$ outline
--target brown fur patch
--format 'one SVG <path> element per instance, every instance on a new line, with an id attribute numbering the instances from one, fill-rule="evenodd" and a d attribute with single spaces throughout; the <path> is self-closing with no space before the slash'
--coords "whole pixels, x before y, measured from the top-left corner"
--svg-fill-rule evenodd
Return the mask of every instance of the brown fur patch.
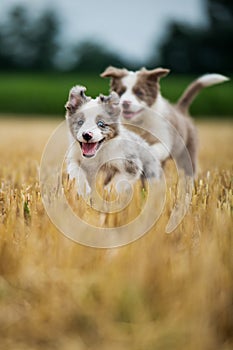
<path id="1" fill-rule="evenodd" d="M 111 66 L 110 66 L 106 68 L 104 72 L 99 76 L 104 77 L 110 77 L 121 78 L 127 75 L 128 74 L 128 70 L 124 68 L 122 69 L 123 68 L 118 68 Z"/>
<path id="2" fill-rule="evenodd" d="M 99 76 L 104 77 L 109 77 L 111 78 L 110 85 L 111 91 L 115 91 L 120 96 L 126 91 L 126 87 L 122 84 L 122 80 L 120 80 L 128 74 L 128 70 L 126 69 L 122 69 L 111 66 L 110 66 Z"/>
<path id="3" fill-rule="evenodd" d="M 69 128 L 70 130 L 75 139 L 78 131 L 81 127 L 83 125 L 79 125 L 78 122 L 80 120 L 82 120 L 84 123 L 85 121 L 84 113 L 81 112 L 77 113 L 76 113 L 68 117 Z"/>
<path id="4" fill-rule="evenodd" d="M 147 68 L 143 68 L 139 71 L 148 77 L 149 79 L 153 80 L 157 80 L 161 78 L 166 76 L 170 71 L 171 70 L 163 68 L 159 67 L 161 68 L 157 68 L 150 70 L 145 69 Z"/>
<path id="5" fill-rule="evenodd" d="M 145 140 L 146 140 L 149 145 L 152 145 L 159 141 L 158 140 L 153 134 L 147 131 L 142 128 L 133 125 L 127 124 L 123 125 L 129 130 L 137 134 L 143 138 Z"/>
<path id="6" fill-rule="evenodd" d="M 114 138 L 115 137 L 119 134 L 119 123 L 116 121 L 112 121 L 109 116 L 107 118 L 106 115 L 97 115 L 96 119 L 96 123 L 98 123 L 98 121 L 102 121 L 105 123 L 105 127 L 103 128 L 100 127 L 102 135 L 105 137 L 105 140 L 109 140 Z"/>
<path id="7" fill-rule="evenodd" d="M 112 78 L 111 81 L 110 85 L 111 89 L 111 91 L 115 91 L 120 97 L 126 90 L 126 88 L 123 84 L 121 78 Z"/>
<path id="8" fill-rule="evenodd" d="M 156 99 L 159 89 L 159 80 L 160 78 L 165 76 L 169 73 L 168 69 L 161 68 L 157 68 L 152 70 L 148 70 L 144 68 L 142 68 L 138 74 L 138 78 L 134 87 L 133 86 L 133 91 L 135 95 L 136 95 L 138 99 L 144 101 L 150 107 L 153 105 Z"/>
<path id="9" fill-rule="evenodd" d="M 193 99 L 197 94 L 203 87 L 201 83 L 199 82 L 193 82 L 195 83 L 191 84 L 181 97 L 177 103 L 177 107 L 181 109 L 182 111 L 186 112 Z"/>
<path id="10" fill-rule="evenodd" d="M 65 105 L 68 115 L 69 116 L 75 113 L 77 109 L 81 107 L 82 105 L 90 100 L 90 97 L 88 97 L 85 95 L 86 87 L 77 85 L 72 88 L 69 93 L 69 99 Z"/>
<path id="11" fill-rule="evenodd" d="M 129 174 L 136 175 L 139 169 L 137 165 L 131 160 L 125 160 L 124 165 L 125 171 L 129 173 Z"/>
<path id="12" fill-rule="evenodd" d="M 133 92 L 137 97 L 138 99 L 143 101 L 150 107 L 153 105 L 156 99 L 159 90 L 159 86 L 158 81 L 155 81 L 147 78 L 149 77 L 146 75 L 142 72 L 141 74 L 140 72 L 137 80 L 133 88 Z"/>
<path id="13" fill-rule="evenodd" d="M 108 185 L 115 175 L 115 174 L 119 172 L 119 170 L 115 167 L 111 165 L 105 164 L 101 167 L 101 171 L 103 171 L 106 175 L 105 179 L 104 180 L 104 186 Z"/>

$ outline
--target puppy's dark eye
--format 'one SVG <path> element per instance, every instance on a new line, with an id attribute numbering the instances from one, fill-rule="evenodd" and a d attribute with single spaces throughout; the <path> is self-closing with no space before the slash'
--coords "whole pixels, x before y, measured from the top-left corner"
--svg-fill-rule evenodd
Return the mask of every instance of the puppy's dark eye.
<path id="1" fill-rule="evenodd" d="M 134 91 L 136 95 L 136 96 L 141 97 L 143 96 L 143 92 L 140 90 L 136 90 Z"/>
<path id="2" fill-rule="evenodd" d="M 80 121 L 79 119 L 77 123 L 79 126 L 83 125 L 84 121 L 80 119 Z"/>
<path id="3" fill-rule="evenodd" d="M 119 96 L 122 96 L 125 91 L 125 89 L 123 88 L 121 89 L 120 89 L 116 91 Z"/>
<path id="4" fill-rule="evenodd" d="M 97 126 L 101 128 L 105 128 L 106 124 L 102 121 L 101 120 L 97 122 Z"/>

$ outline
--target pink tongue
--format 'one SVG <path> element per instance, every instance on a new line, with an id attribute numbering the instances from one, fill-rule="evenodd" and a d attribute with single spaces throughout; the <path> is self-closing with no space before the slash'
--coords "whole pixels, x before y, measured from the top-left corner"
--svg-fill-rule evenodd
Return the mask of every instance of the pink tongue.
<path id="1" fill-rule="evenodd" d="M 132 112 L 123 112 L 124 118 L 129 119 L 133 117 L 134 115 L 134 113 Z"/>
<path id="2" fill-rule="evenodd" d="M 98 143 L 82 143 L 82 151 L 84 155 L 94 155 L 96 151 Z"/>

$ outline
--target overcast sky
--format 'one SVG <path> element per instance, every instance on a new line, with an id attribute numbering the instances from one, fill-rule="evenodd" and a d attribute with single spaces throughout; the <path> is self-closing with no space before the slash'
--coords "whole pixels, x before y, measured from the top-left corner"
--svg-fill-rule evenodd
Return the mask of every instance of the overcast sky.
<path id="1" fill-rule="evenodd" d="M 97 40 L 111 49 L 129 59 L 144 61 L 152 52 L 152 43 L 158 44 L 164 34 L 164 30 L 168 22 L 173 19 L 184 21 L 196 25 L 204 25 L 206 20 L 204 4 L 206 0 L 103 0 L 0 0 L 0 18 L 6 15 L 10 8 L 17 4 L 26 5 L 32 13 L 37 14 L 45 8 L 55 8 L 61 18 L 63 26 L 63 38 L 72 42 L 87 39 Z"/>

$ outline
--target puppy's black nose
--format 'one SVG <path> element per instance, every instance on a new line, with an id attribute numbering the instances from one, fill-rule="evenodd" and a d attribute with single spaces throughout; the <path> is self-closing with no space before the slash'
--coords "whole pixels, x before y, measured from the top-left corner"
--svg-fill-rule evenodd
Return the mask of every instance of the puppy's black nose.
<path id="1" fill-rule="evenodd" d="M 84 140 L 88 142 L 89 141 L 92 139 L 93 135 L 93 133 L 91 132 L 83 132 L 82 135 Z"/>
<path id="2" fill-rule="evenodd" d="M 124 100 L 122 104 L 124 109 L 128 109 L 130 107 L 131 101 L 125 100 Z"/>

